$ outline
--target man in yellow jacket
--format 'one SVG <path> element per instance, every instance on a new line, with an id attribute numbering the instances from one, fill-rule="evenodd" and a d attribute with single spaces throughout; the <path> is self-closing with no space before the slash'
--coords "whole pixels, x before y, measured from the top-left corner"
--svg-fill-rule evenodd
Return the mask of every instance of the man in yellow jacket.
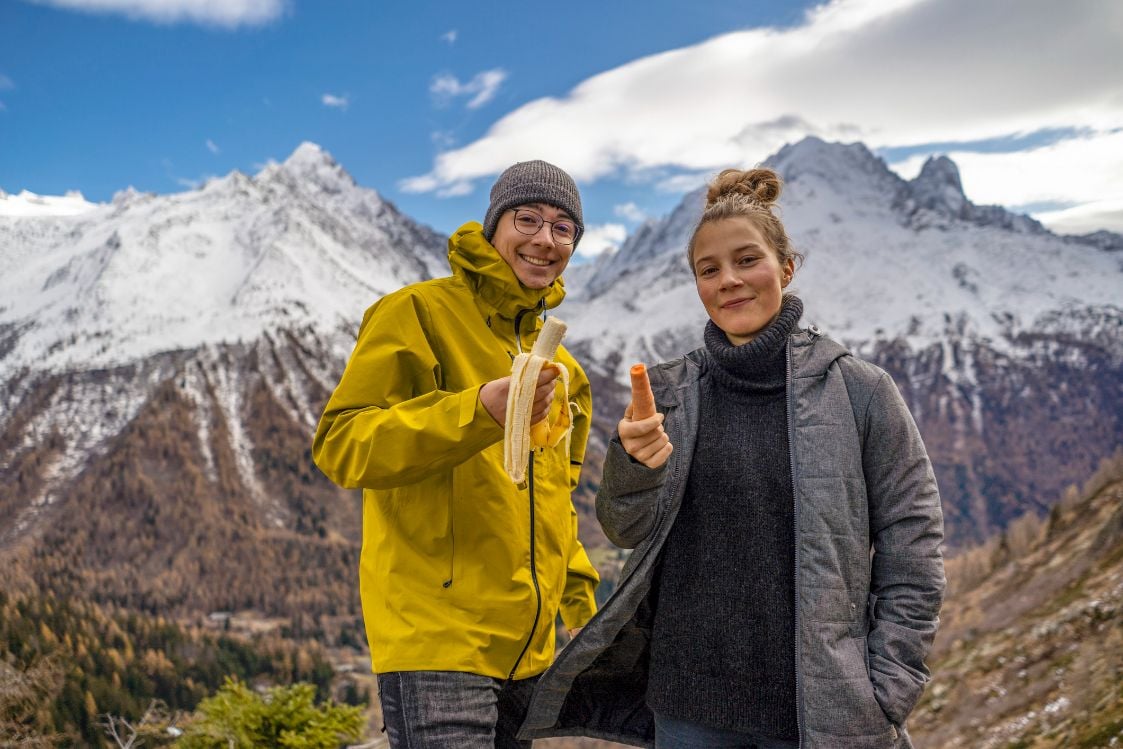
<path id="1" fill-rule="evenodd" d="M 532 453 L 527 483 L 515 486 L 504 469 L 503 427 L 513 356 L 534 344 L 544 314 L 565 297 L 561 276 L 582 233 L 580 196 L 572 178 L 561 169 L 540 160 L 512 165 L 494 184 L 484 224 L 466 223 L 448 240 L 452 276 L 410 285 L 379 300 L 365 313 L 355 349 L 317 427 L 312 456 L 321 470 L 340 486 L 365 490 L 360 585 L 366 630 L 391 747 L 528 747 L 516 739 L 534 683 L 554 658 L 554 623 L 559 612 L 570 631 L 582 627 L 595 612 L 594 590 L 599 578 L 577 537 L 577 517 L 570 496 L 578 481 L 590 426 L 591 398 L 587 376 L 568 352 L 559 348 L 558 359 L 572 373 L 568 395 L 574 416 L 571 441 Z M 546 367 L 538 382 L 532 419 L 546 416 L 558 372 Z"/>

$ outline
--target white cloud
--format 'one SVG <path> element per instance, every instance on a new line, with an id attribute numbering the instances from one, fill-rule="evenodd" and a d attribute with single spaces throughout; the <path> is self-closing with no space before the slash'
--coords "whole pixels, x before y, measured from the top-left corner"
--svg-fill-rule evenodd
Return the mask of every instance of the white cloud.
<path id="1" fill-rule="evenodd" d="M 616 205 L 613 210 L 614 214 L 629 221 L 638 223 L 647 218 L 647 214 L 634 202 L 628 202 L 628 203 Z"/>
<path id="2" fill-rule="evenodd" d="M 716 169 L 704 172 L 694 172 L 677 175 L 660 179 L 656 184 L 656 189 L 661 192 L 678 194 L 691 191 L 705 184 L 716 175 Z"/>
<path id="3" fill-rule="evenodd" d="M 445 42 L 451 45 L 455 43 L 457 39 L 458 35 L 458 31 L 455 29 L 453 29 L 441 35 L 440 39 Z"/>
<path id="4" fill-rule="evenodd" d="M 1084 203 L 1123 198 L 1123 129 L 1113 132 L 1086 134 L 1048 145 L 1011 153 L 979 153 L 953 150 L 946 153 L 959 167 L 964 193 L 975 203 L 1014 206 L 1048 203 Z M 891 165 L 902 176 L 910 179 L 918 173 L 926 156 L 920 155 Z"/>
<path id="5" fill-rule="evenodd" d="M 626 228 L 623 224 L 610 223 L 586 227 L 583 233 L 576 250 L 577 254 L 586 257 L 595 257 L 607 250 L 615 250 L 622 244 L 628 234 Z"/>
<path id="6" fill-rule="evenodd" d="M 501 118 L 479 139 L 438 155 L 430 172 L 410 182 L 432 187 L 486 178 L 519 159 L 542 158 L 562 166 L 579 181 L 640 175 L 664 189 L 681 189 L 726 166 L 756 164 L 784 144 L 812 134 L 831 140 L 861 140 L 872 147 L 897 147 L 939 142 L 969 142 L 1051 129 L 1081 128 L 1098 148 L 1108 145 L 1108 133 L 1123 121 L 1123 3 L 1041 0 L 833 0 L 809 12 L 801 25 L 785 29 L 757 28 L 721 35 L 699 44 L 645 57 L 587 79 L 563 96 L 535 99 Z M 964 182 L 979 200 L 1012 204 L 1016 201 L 1001 190 L 1014 182 L 964 162 Z M 1102 152 L 1083 179 L 1099 184 L 1111 180 L 1118 152 Z M 1051 193 L 1054 174 L 1025 172 L 1018 193 Z"/>
<path id="7" fill-rule="evenodd" d="M 10 90 L 15 88 L 15 85 L 11 78 L 3 74 L 0 74 L 0 90 Z"/>
<path id="8" fill-rule="evenodd" d="M 437 191 L 438 197 L 454 197 L 466 195 L 471 193 L 473 186 L 470 182 L 458 182 L 447 186 Z"/>
<path id="9" fill-rule="evenodd" d="M 428 175 L 408 178 L 399 181 L 398 186 L 403 192 L 412 193 L 418 193 L 429 192 L 438 189 L 441 184 L 436 178 Z"/>
<path id="10" fill-rule="evenodd" d="M 1035 213 L 1034 217 L 1055 232 L 1065 234 L 1084 234 L 1103 229 L 1123 234 L 1123 198 L 1105 199 L 1062 210 Z"/>
<path id="11" fill-rule="evenodd" d="M 470 109 L 475 109 L 481 107 L 493 98 L 508 74 L 504 69 L 494 69 L 477 73 L 468 83 L 461 83 L 458 78 L 450 74 L 442 74 L 435 77 L 430 86 L 430 92 L 439 104 L 444 105 L 450 102 L 454 98 L 464 96 L 473 96 L 465 105 Z"/>
<path id="12" fill-rule="evenodd" d="M 265 24 L 281 16 L 285 10 L 287 4 L 286 0 L 30 0 L 37 3 L 64 9 L 98 13 L 113 13 L 122 14 L 134 20 L 143 20 L 166 24 L 188 22 L 230 28 Z"/>
<path id="13" fill-rule="evenodd" d="M 212 154 L 216 154 L 220 153 L 220 149 L 212 140 L 208 138 L 205 142 L 207 148 Z"/>
<path id="14" fill-rule="evenodd" d="M 7 107 L 5 103 L 1 100 L 0 101 L 0 112 L 6 111 Z"/>
<path id="15" fill-rule="evenodd" d="M 321 99 L 323 105 L 332 108 L 340 109 L 346 111 L 349 106 L 349 96 L 347 95 L 337 96 L 330 93 L 324 93 Z"/>

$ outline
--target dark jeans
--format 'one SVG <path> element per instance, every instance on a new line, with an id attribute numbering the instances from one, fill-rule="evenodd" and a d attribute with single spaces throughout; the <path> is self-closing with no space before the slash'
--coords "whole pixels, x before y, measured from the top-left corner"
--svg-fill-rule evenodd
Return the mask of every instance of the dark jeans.
<path id="1" fill-rule="evenodd" d="M 532 742 L 516 740 L 517 733 L 525 717 L 528 704 L 538 677 L 510 682 L 468 673 L 439 671 L 388 672 L 378 675 L 379 691 L 386 733 L 392 749 L 523 749 L 531 746 Z"/>
<path id="2" fill-rule="evenodd" d="M 761 738 L 744 732 L 709 727 L 699 723 L 680 720 L 656 713 L 655 718 L 656 740 L 656 749 L 796 749 L 799 742 Z"/>

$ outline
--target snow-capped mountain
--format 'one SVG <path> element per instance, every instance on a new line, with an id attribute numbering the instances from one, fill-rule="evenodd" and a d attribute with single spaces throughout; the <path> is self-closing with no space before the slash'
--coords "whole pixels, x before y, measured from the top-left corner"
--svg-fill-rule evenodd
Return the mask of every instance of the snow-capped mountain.
<path id="1" fill-rule="evenodd" d="M 355 330 L 356 308 L 411 281 L 445 273 L 444 238 L 406 218 L 371 189 L 362 188 L 320 147 L 305 142 L 282 164 L 270 164 L 253 178 L 236 171 L 195 190 L 165 197 L 122 191 L 111 202 L 70 216 L 0 218 L 0 382 L 21 370 L 73 371 L 136 362 L 156 353 L 213 343 L 255 340 L 270 329 L 311 325 L 321 330 Z"/>
<path id="2" fill-rule="evenodd" d="M 1091 240 L 1055 236 L 1032 219 L 993 206 L 975 207 L 964 195 L 955 164 L 945 157 L 931 159 L 911 183 L 900 178 L 860 143 L 844 146 L 810 138 L 786 147 L 765 162 L 786 178 L 779 211 L 795 247 L 806 256 L 791 289 L 805 300 L 805 318 L 841 340 L 860 349 L 880 340 L 904 339 L 916 351 L 965 332 L 1002 350 L 1021 333 L 1039 333 L 1094 310 L 1108 310 L 1108 336 L 1123 332 L 1117 325 L 1123 305 L 1123 256 Z M 685 259 L 685 246 L 703 208 L 705 189 L 690 193 L 668 218 L 643 224 L 574 294 L 581 302 L 578 312 L 567 311 L 575 336 L 588 341 L 591 356 L 600 362 L 612 352 L 624 352 L 624 359 L 659 360 L 700 343 L 705 314 L 697 298 Z"/>
<path id="3" fill-rule="evenodd" d="M 356 545 L 357 506 L 323 479 L 306 458 L 311 431 L 352 347 L 361 312 L 379 297 L 408 283 L 447 273 L 446 238 L 402 215 L 374 191 L 360 186 L 320 147 L 305 142 L 282 164 L 270 164 L 253 177 L 236 172 L 189 192 L 159 197 L 125 190 L 101 206 L 70 196 L 64 203 L 22 195 L 36 210 L 10 204 L 0 214 L 0 543 L 0 557 L 20 560 L 39 573 L 47 568 L 25 556 L 74 548 L 85 562 L 59 578 L 81 588 L 81 572 L 101 573 L 133 540 L 106 544 L 143 519 L 135 541 L 150 551 L 151 533 L 170 539 L 152 570 L 146 551 L 133 550 L 136 569 L 109 598 L 169 596 L 192 606 L 261 606 L 262 591 L 300 587 L 290 581 L 312 569 L 338 569 L 341 581 Z M 268 559 L 283 547 L 291 558 L 240 594 L 232 581 L 193 585 L 191 572 L 205 555 Z M 197 539 L 182 549 L 181 538 Z"/>

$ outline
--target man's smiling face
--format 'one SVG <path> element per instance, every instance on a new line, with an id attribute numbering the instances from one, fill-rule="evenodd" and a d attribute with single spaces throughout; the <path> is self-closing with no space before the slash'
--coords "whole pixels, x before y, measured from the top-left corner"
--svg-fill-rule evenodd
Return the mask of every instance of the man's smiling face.
<path id="1" fill-rule="evenodd" d="M 549 204 L 531 203 L 506 210 L 500 218 L 491 243 L 512 269 L 522 285 L 534 289 L 546 288 L 561 275 L 568 263 L 573 251 L 573 244 L 565 245 L 555 242 L 552 233 L 552 224 L 544 222 L 534 235 L 523 234 L 515 227 L 514 218 L 516 211 L 523 210 L 535 212 L 547 222 L 558 221 L 571 218 L 565 211 Z"/>

